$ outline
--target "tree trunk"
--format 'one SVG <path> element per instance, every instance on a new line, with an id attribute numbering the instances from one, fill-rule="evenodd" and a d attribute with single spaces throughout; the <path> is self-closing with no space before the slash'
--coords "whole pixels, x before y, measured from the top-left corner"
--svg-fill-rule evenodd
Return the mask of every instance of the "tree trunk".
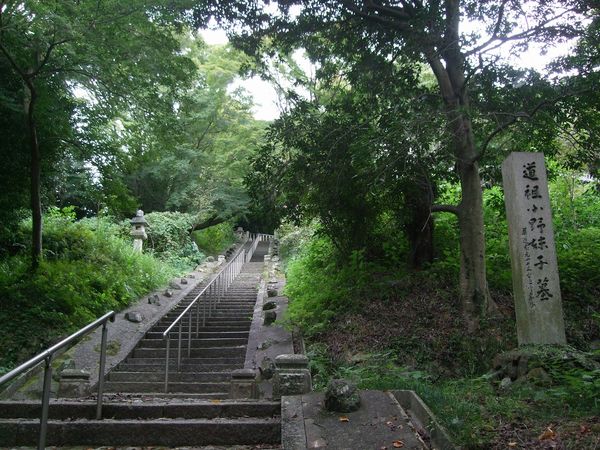
<path id="1" fill-rule="evenodd" d="M 31 190 L 30 194 L 31 200 L 32 222 L 32 270 L 37 270 L 42 256 L 42 216 L 41 193 L 41 161 L 39 145 L 35 120 L 34 116 L 35 104 L 37 98 L 37 94 L 33 85 L 33 81 L 25 84 L 25 110 L 27 117 L 27 126 L 29 135 L 31 160 L 30 165 L 30 172 Z"/>
<path id="2" fill-rule="evenodd" d="M 409 245 L 408 264 L 414 269 L 420 269 L 426 264 L 432 262 L 434 257 L 434 243 L 433 239 L 434 221 L 430 208 L 433 188 L 429 180 L 422 178 L 415 181 L 411 188 L 406 190 L 407 194 L 406 204 L 410 213 L 410 217 L 404 226 Z"/>
<path id="3" fill-rule="evenodd" d="M 471 331 L 478 326 L 479 318 L 495 307 L 489 292 L 486 275 L 485 247 L 482 188 L 477 161 L 477 150 L 475 145 L 470 116 L 470 103 L 464 73 L 464 59 L 455 46 L 451 45 L 444 53 L 445 66 L 434 49 L 429 49 L 426 56 L 438 82 L 445 106 L 448 130 L 451 134 L 457 170 L 461 186 L 461 201 L 457 209 L 460 238 L 460 294 L 463 312 Z M 455 45 L 458 45 L 458 24 L 455 23 Z"/>
<path id="4" fill-rule="evenodd" d="M 476 326 L 477 319 L 485 315 L 492 303 L 488 288 L 486 273 L 484 226 L 483 215 L 483 199 L 479 173 L 477 163 L 459 163 L 458 168 L 461 185 L 462 196 L 458 211 L 460 242 L 460 293 L 464 312 L 472 327 Z"/>

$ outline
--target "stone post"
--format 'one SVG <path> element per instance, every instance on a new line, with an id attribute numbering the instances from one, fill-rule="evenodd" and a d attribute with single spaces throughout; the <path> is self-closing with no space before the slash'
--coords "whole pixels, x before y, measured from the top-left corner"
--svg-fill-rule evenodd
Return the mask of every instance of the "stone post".
<path id="1" fill-rule="evenodd" d="M 60 398 L 71 398 L 84 397 L 90 394 L 90 384 L 89 386 L 90 374 L 88 371 L 79 369 L 64 369 L 61 374 L 59 383 L 58 396 Z"/>
<path id="2" fill-rule="evenodd" d="M 258 399 L 259 395 L 256 379 L 256 372 L 252 369 L 238 369 L 233 371 L 232 370 L 230 388 L 230 399 Z"/>
<path id="3" fill-rule="evenodd" d="M 132 228 L 130 234 L 134 239 L 133 246 L 134 250 L 141 253 L 143 246 L 143 241 L 147 239 L 147 235 L 145 231 L 145 228 L 148 224 L 144 218 L 144 214 L 142 210 L 138 210 L 135 217 L 131 219 L 130 224 L 131 222 Z"/>
<path id="4" fill-rule="evenodd" d="M 508 225 L 514 295 L 518 338 L 519 345 L 534 344 L 566 344 L 558 269 L 546 172 L 543 153 L 512 152 L 502 165 L 503 182 Z"/>
<path id="5" fill-rule="evenodd" d="M 305 355 L 297 354 L 284 354 L 276 357 L 275 362 L 276 369 L 273 380 L 273 399 L 278 401 L 282 396 L 295 395 L 299 395 L 311 392 L 312 386 L 311 374 L 308 368 L 308 359 Z"/>

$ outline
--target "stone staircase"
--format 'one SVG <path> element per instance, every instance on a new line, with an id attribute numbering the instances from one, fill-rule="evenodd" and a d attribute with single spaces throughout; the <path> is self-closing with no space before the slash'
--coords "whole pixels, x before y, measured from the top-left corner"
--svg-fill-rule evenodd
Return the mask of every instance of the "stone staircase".
<path id="1" fill-rule="evenodd" d="M 189 357 L 187 352 L 188 326 L 187 319 L 182 334 L 181 370 L 177 371 L 177 332 L 172 332 L 168 392 L 164 386 L 166 342 L 161 335 L 202 289 L 202 285 L 195 287 L 177 306 L 158 321 L 137 344 L 127 358 L 107 374 L 104 386 L 105 398 L 102 420 L 95 420 L 95 403 L 89 399 L 50 402 L 47 445 L 134 446 L 270 445 L 278 445 L 281 439 L 280 402 L 228 400 L 231 372 L 244 366 L 249 333 L 264 256 L 268 249 L 268 242 L 260 242 L 250 262 L 244 264 L 241 271 L 204 324 L 201 316 L 197 336 L 195 317 L 192 321 L 192 336 Z M 39 402 L 0 402 L 0 446 L 23 446 L 36 444 L 40 410 Z"/>
<path id="2" fill-rule="evenodd" d="M 189 327 L 186 320 L 182 333 L 182 345 L 181 372 L 177 371 L 176 349 L 172 350 L 170 359 L 168 393 L 164 392 L 166 342 L 163 338 L 163 333 L 167 328 L 189 304 L 197 293 L 190 295 L 156 324 L 137 345 L 129 357 L 109 373 L 105 385 L 105 393 L 153 393 L 171 397 L 175 396 L 188 398 L 225 399 L 229 394 L 229 383 L 232 370 L 243 368 L 253 311 L 257 296 L 257 288 L 263 264 L 258 262 L 247 262 L 226 293 L 204 325 L 200 324 L 198 336 L 196 337 L 196 316 L 193 314 L 191 348 L 188 358 L 187 344 Z M 176 345 L 178 332 L 172 332 L 171 344 Z M 259 246 L 257 260 L 265 252 Z"/>

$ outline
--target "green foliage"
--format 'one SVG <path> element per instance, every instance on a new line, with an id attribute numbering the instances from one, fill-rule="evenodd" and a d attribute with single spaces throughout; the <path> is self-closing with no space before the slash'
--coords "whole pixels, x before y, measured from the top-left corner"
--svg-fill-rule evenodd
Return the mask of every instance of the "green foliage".
<path id="1" fill-rule="evenodd" d="M 47 257 L 36 272 L 30 273 L 28 267 L 28 257 L 18 255 L 0 260 L 0 365 L 7 368 L 50 345 L 60 337 L 72 332 L 112 309 L 121 310 L 134 300 L 165 283 L 176 273 L 175 269 L 148 254 L 140 254 L 133 251 L 130 239 L 118 237 L 119 227 L 105 218 L 97 218 L 74 222 L 73 209 L 61 210 L 54 209 L 45 218 L 45 237 L 47 244 Z M 22 224 L 21 236 L 26 241 L 31 225 L 29 221 Z"/>
<path id="2" fill-rule="evenodd" d="M 198 230 L 193 233 L 193 238 L 200 251 L 207 255 L 215 256 L 234 243 L 235 237 L 232 224 L 228 222 L 225 222 L 202 230 Z"/>
<path id="3" fill-rule="evenodd" d="M 191 236 L 191 231 L 196 221 L 196 217 L 188 213 L 174 212 L 152 212 L 145 216 L 148 223 L 147 231 L 148 239 L 145 244 L 157 257 L 182 271 L 188 270 L 194 267 L 204 259 L 203 253 L 199 251 L 198 247 Z"/>
<path id="4" fill-rule="evenodd" d="M 283 222 L 277 230 L 279 242 L 279 255 L 282 259 L 283 263 L 286 264 L 299 256 L 302 250 L 316 231 L 316 223 L 304 227 L 294 225 L 288 222 Z"/>
<path id="5" fill-rule="evenodd" d="M 287 282 L 285 290 L 286 295 L 290 296 L 293 300 L 290 304 L 286 318 L 291 323 L 302 327 L 308 335 L 323 330 L 340 310 L 352 310 L 360 305 L 362 294 L 368 286 L 373 265 L 366 262 L 362 252 L 354 251 L 344 264 L 339 265 L 334 255 L 335 251 L 333 244 L 325 236 L 311 239 L 302 251 L 298 258 L 289 262 L 287 269 Z"/>
<path id="6" fill-rule="evenodd" d="M 335 364 L 328 356 L 321 343 L 309 343 L 307 352 L 311 360 L 311 368 L 317 389 L 324 389 L 330 378 L 347 378 L 356 383 L 360 389 L 398 390 L 403 389 L 414 390 L 433 411 L 450 434 L 455 444 L 471 449 L 491 448 L 503 423 L 526 421 L 533 428 L 536 435 L 545 429 L 549 421 L 571 419 L 589 416 L 597 412 L 600 392 L 600 372 L 596 369 L 567 365 L 557 351 L 549 358 L 547 368 L 553 380 L 552 387 L 541 387 L 527 383 L 516 383 L 507 391 L 499 391 L 497 386 L 491 382 L 487 376 L 436 381 L 430 374 L 396 364 L 392 352 L 373 353 L 353 364 Z M 571 350 L 581 358 L 591 357 Z"/>

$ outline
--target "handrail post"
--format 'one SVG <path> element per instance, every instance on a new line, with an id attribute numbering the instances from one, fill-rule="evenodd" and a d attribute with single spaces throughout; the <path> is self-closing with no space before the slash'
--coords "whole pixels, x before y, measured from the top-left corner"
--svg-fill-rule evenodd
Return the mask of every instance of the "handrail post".
<path id="1" fill-rule="evenodd" d="M 199 336 L 199 326 L 200 322 L 199 309 L 200 304 L 198 301 L 196 304 L 196 337 L 198 340 Z"/>
<path id="2" fill-rule="evenodd" d="M 178 340 L 177 361 L 177 371 L 181 373 L 181 351 L 182 331 L 182 321 L 179 322 L 178 333 Z"/>
<path id="3" fill-rule="evenodd" d="M 191 345 L 192 325 L 192 312 L 190 309 L 190 311 L 188 314 L 188 321 L 189 319 L 188 328 L 188 350 L 187 355 L 188 353 L 188 359 L 191 355 Z"/>
<path id="4" fill-rule="evenodd" d="M 167 335 L 166 344 L 166 357 L 165 372 L 164 393 L 168 393 L 169 368 L 170 350 L 170 334 Z"/>
<path id="5" fill-rule="evenodd" d="M 40 430 L 38 446 L 38 450 L 44 450 L 46 441 L 47 431 L 47 425 L 49 409 L 50 390 L 51 386 L 52 372 L 52 368 L 51 364 L 53 355 L 51 354 L 45 359 L 44 376 L 43 383 L 42 406 L 40 421 Z"/>
<path id="6" fill-rule="evenodd" d="M 206 305 L 207 301 L 210 301 L 210 298 L 213 290 L 213 286 L 212 283 L 209 287 L 209 290 L 207 295 L 205 295 L 202 303 L 203 311 L 203 316 L 202 320 L 203 326 L 204 328 L 206 325 Z"/>
<path id="7" fill-rule="evenodd" d="M 101 342 L 101 346 L 99 367 L 97 400 L 96 419 L 101 421 L 102 417 L 103 388 L 104 386 L 104 375 L 106 359 L 107 333 L 107 322 L 104 323 L 102 327 Z"/>

